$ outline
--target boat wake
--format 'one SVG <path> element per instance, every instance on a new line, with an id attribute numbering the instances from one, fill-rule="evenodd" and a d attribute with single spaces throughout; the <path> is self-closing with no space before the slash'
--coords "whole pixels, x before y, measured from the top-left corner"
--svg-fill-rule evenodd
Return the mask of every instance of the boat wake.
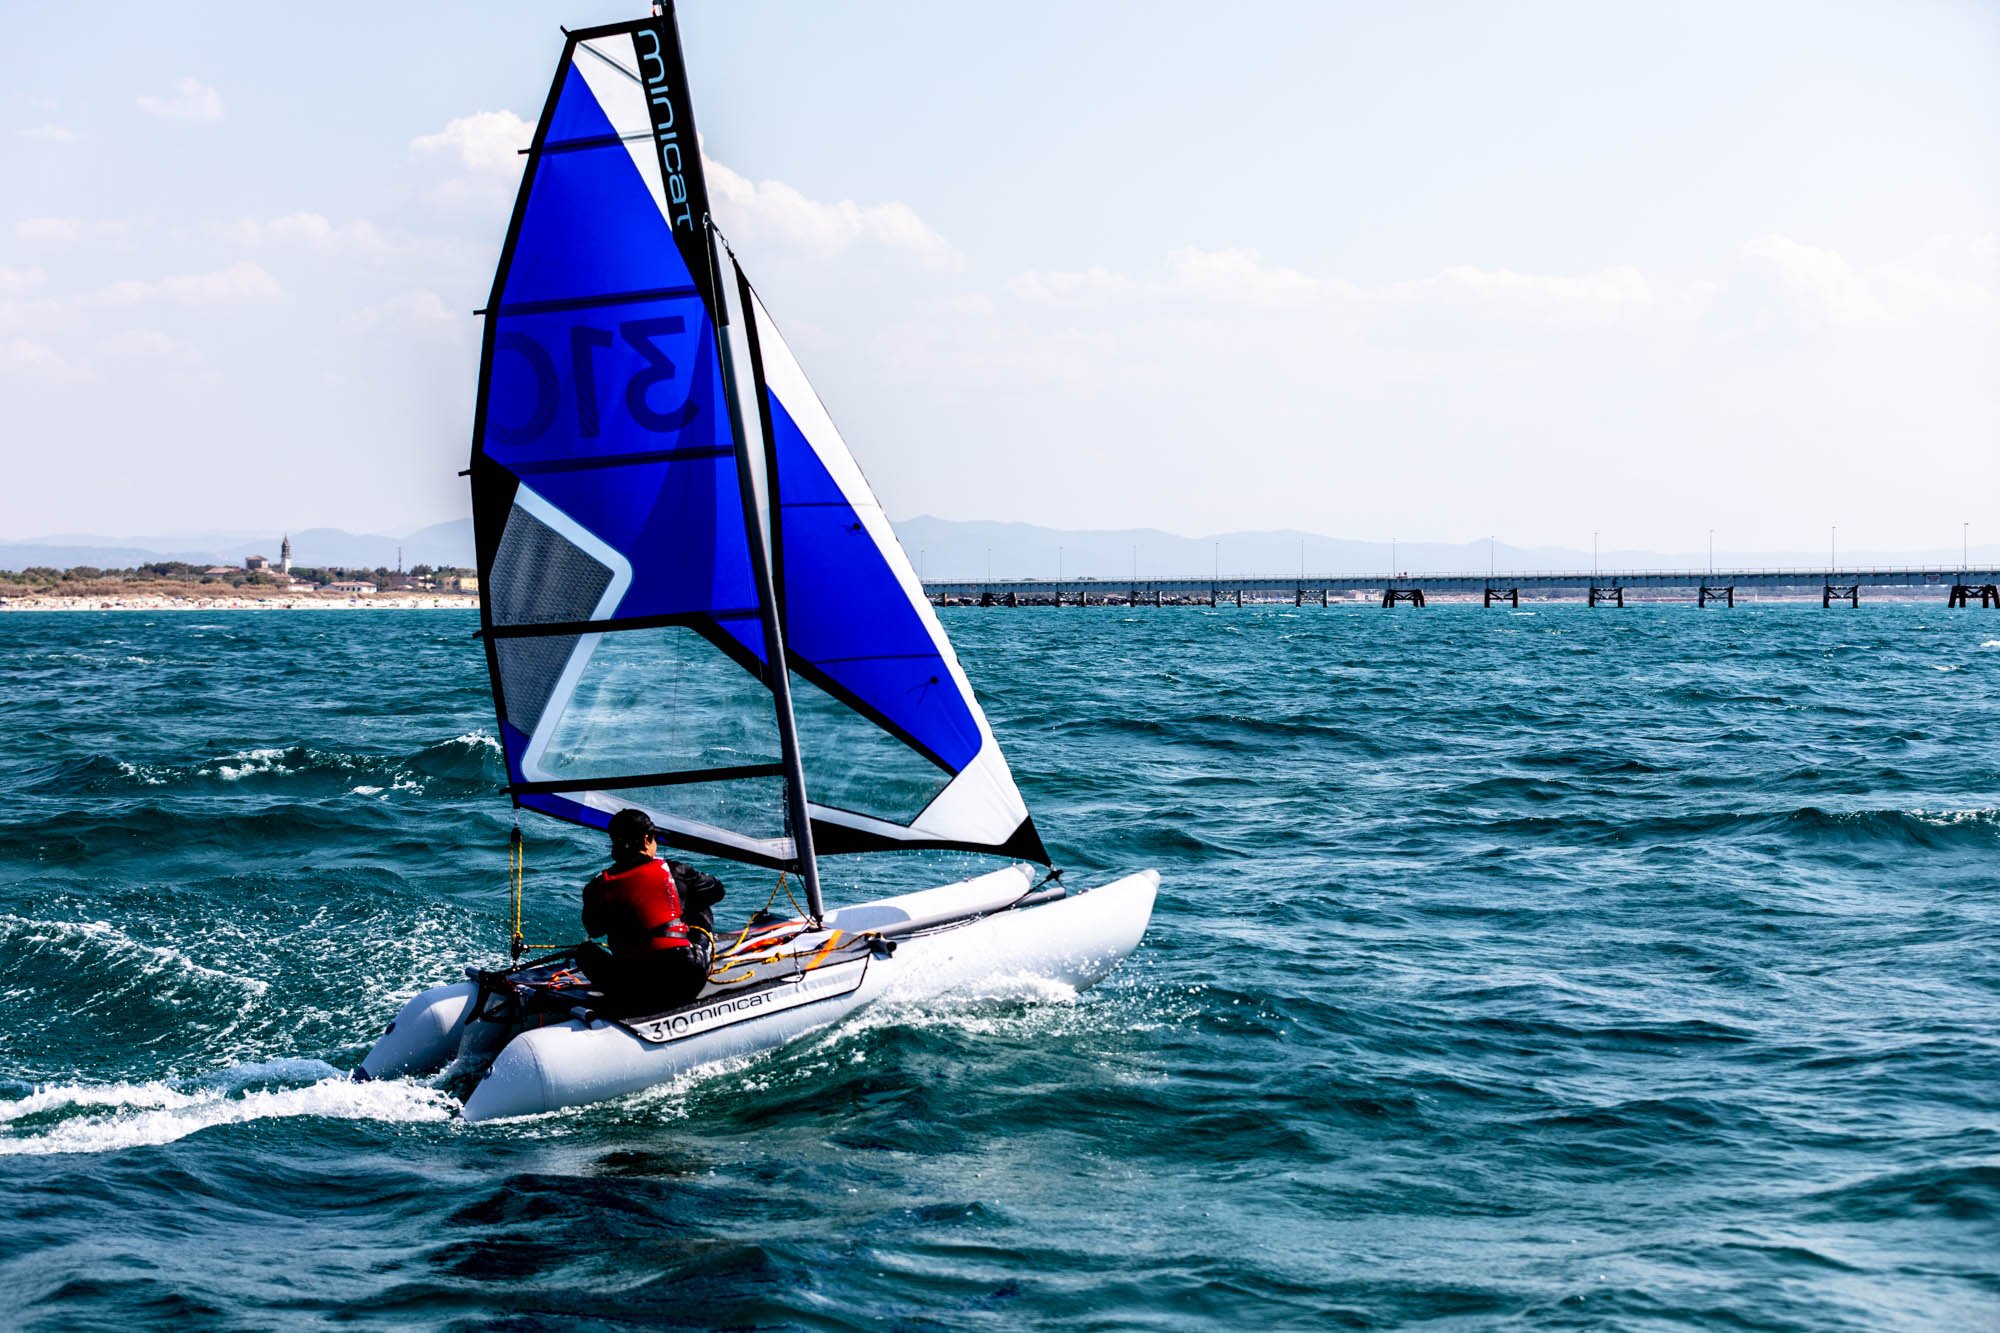
<path id="1" fill-rule="evenodd" d="M 0 1156 L 93 1153 L 164 1144 L 216 1126 L 301 1117 L 398 1122 L 444 1121 L 455 1117 L 457 1102 L 441 1091 L 411 1082 L 354 1083 L 345 1073 L 322 1061 L 294 1058 L 241 1064 L 193 1078 L 137 1082 L 49 1084 L 0 1102 Z"/>

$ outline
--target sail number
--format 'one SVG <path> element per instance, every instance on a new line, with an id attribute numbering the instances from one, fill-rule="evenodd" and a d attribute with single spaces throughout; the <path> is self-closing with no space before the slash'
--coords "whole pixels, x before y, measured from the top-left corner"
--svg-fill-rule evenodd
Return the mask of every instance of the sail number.
<path id="1" fill-rule="evenodd" d="M 656 340 L 686 332 L 685 317 L 673 315 L 627 321 L 610 330 L 581 324 L 568 329 L 568 358 L 578 436 L 585 439 L 599 438 L 603 427 L 598 369 L 601 354 L 610 353 L 619 341 L 637 353 L 643 363 L 623 384 L 624 409 L 635 423 L 649 432 L 667 432 L 685 428 L 698 413 L 692 397 L 668 411 L 654 407 L 654 390 L 677 378 L 677 367 Z M 511 330 L 497 335 L 495 353 L 513 353 L 526 362 L 534 384 L 533 405 L 525 420 L 514 424 L 490 420 L 487 427 L 496 443 L 517 447 L 534 443 L 553 427 L 562 408 L 562 384 L 554 356 L 543 343 L 527 333 Z"/>

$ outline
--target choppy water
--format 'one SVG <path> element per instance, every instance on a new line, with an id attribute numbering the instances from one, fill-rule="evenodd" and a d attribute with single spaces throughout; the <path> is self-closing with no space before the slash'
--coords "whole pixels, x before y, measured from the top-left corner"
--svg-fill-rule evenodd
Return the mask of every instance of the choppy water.
<path id="1" fill-rule="evenodd" d="M 503 1125 L 467 1126 L 424 1084 L 341 1080 L 400 999 L 501 951 L 507 809 L 469 614 L 0 615 L 0 1292 L 29 1327 L 369 1325 L 587 1329 L 621 1324 L 841 1328 L 1392 1326 L 1859 1328 L 1996 1326 L 2000 1259 L 2000 616 L 1881 604 L 1850 608 L 1111 610 L 951 612 L 949 623 L 1053 849 L 1080 883 L 1150 864 L 1166 877 L 1152 933 L 1128 967 L 1096 991 L 874 1013 L 784 1052 L 618 1103 Z M 595 838 L 531 822 L 532 936 L 570 938 L 574 887 L 595 865 Z M 761 903 L 769 878 L 735 868 L 726 915 Z M 946 878 L 973 863 L 935 856 L 896 876 Z M 848 860 L 831 869 L 850 900 L 876 867 Z"/>

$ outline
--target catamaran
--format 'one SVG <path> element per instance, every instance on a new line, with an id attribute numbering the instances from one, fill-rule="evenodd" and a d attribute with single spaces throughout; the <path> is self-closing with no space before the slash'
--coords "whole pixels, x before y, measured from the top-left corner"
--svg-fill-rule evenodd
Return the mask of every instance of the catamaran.
<path id="1" fill-rule="evenodd" d="M 719 938 L 703 992 L 687 1006 L 643 1017 L 607 1016 L 566 950 L 523 959 L 517 900 L 514 965 L 426 991 L 408 1001 L 356 1070 L 356 1078 L 443 1075 L 464 1094 L 467 1120 L 543 1112 L 629 1094 L 707 1064 L 775 1048 L 886 995 L 921 998 L 1023 977 L 1088 987 L 1134 950 L 1150 919 L 1159 877 L 1149 869 L 1074 895 L 1034 871 L 1051 860 L 963 669 L 877 499 L 758 294 L 712 221 L 673 9 L 663 4 L 648 19 L 570 32 L 532 142 L 487 308 L 470 471 L 484 641 L 513 806 L 597 829 L 627 806 L 646 811 L 669 846 L 774 871 L 804 899 Z M 819 857 L 944 848 L 1008 858 L 1013 864 L 961 882 L 828 910 L 821 899 Z"/>

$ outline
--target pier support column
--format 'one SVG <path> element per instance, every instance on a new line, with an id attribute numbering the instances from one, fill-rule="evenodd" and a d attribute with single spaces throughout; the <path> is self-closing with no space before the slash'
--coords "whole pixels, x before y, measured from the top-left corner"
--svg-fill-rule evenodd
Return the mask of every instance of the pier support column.
<path id="1" fill-rule="evenodd" d="M 1483 607 L 1489 608 L 1497 601 L 1506 601 L 1513 607 L 1518 608 L 1519 602 L 1519 595 L 1518 586 L 1504 590 L 1488 585 L 1484 591 Z"/>
<path id="2" fill-rule="evenodd" d="M 1235 592 L 1235 606 L 1240 609 L 1243 604 L 1243 593 L 1240 587 Z"/>
<path id="3" fill-rule="evenodd" d="M 1322 608 L 1328 607 L 1329 590 L 1323 587 L 1320 591 L 1319 598 L 1319 603 Z"/>
<path id="4" fill-rule="evenodd" d="M 1406 602 L 1420 609 L 1426 606 L 1425 596 L 1421 588 L 1401 589 L 1391 588 L 1384 591 L 1381 605 L 1385 609 L 1391 608 L 1399 602 Z"/>
<path id="5" fill-rule="evenodd" d="M 1726 607 L 1733 608 L 1734 585 L 1715 586 L 1701 585 L 1698 594 L 1698 609 L 1705 608 L 1710 601 L 1719 600 L 1725 601 Z"/>
<path id="6" fill-rule="evenodd" d="M 1823 609 L 1829 608 L 1834 600 L 1843 599 L 1850 601 L 1850 606 L 1858 608 L 1859 584 L 1835 585 L 1829 582 L 1823 587 Z"/>
<path id="7" fill-rule="evenodd" d="M 1622 609 L 1625 605 L 1623 585 L 1615 585 L 1608 587 L 1600 587 L 1593 584 L 1588 591 L 1588 607 L 1595 608 L 1601 603 L 1608 603 Z"/>
<path id="8" fill-rule="evenodd" d="M 1948 601 L 1948 608 L 1969 608 L 1973 598 L 1978 598 L 1981 608 L 2000 608 L 2000 585 L 1992 584 L 1978 585 L 1960 583 L 1952 585 Z"/>

